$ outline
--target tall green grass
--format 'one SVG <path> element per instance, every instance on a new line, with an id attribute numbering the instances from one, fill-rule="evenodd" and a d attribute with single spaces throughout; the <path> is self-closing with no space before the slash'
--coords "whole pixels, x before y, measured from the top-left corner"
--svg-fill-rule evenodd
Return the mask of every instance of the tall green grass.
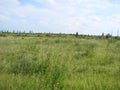
<path id="1" fill-rule="evenodd" d="M 0 37 L 0 90 L 120 90 L 120 54 L 120 42 L 119 40 L 111 39 L 100 39 L 98 40 L 92 39 L 86 40 L 88 39 L 82 39 L 71 37 L 38 37 L 23 37 L 25 38 L 19 37 Z"/>

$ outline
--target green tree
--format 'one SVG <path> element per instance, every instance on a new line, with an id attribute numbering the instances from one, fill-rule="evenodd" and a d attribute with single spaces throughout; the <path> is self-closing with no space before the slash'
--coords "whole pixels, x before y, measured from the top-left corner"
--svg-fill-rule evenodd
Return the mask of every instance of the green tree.
<path id="1" fill-rule="evenodd" d="M 77 31 L 75 36 L 78 37 L 78 33 Z"/>

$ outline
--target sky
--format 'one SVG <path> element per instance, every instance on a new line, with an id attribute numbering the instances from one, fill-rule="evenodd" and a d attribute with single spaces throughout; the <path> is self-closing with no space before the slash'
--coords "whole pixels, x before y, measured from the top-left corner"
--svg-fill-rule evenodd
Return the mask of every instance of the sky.
<path id="1" fill-rule="evenodd" d="M 99 35 L 100 35 L 103 33 L 107 34 L 109 33 L 113 35 L 117 35 L 118 32 L 120 32 L 120 0 L 0 0 L 0 30 L 18 31 L 22 31 L 29 32 L 31 29 L 31 31 L 41 33 L 39 32 L 54 33 L 74 33 L 78 32 L 80 34 Z"/>

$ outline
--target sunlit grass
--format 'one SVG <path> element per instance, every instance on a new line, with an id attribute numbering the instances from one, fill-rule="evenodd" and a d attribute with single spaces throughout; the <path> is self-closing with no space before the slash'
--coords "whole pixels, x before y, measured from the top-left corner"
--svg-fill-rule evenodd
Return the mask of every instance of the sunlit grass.
<path id="1" fill-rule="evenodd" d="M 0 37 L 0 90 L 120 90 L 120 42 L 119 40 L 111 39 L 97 39 L 99 40 L 92 39 L 88 39 L 90 40 L 85 39 L 70 37 L 71 38 L 65 37 L 62 38 L 58 37 L 27 37 L 21 38 L 23 37 Z"/>

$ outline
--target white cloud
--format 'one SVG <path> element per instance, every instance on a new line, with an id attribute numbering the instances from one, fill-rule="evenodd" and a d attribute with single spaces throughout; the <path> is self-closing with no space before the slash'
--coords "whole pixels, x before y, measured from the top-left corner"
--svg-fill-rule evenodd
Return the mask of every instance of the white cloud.
<path id="1" fill-rule="evenodd" d="M 56 4 L 54 0 L 48 0 L 48 1 L 52 6 L 56 6 L 54 5 Z"/>
<path id="2" fill-rule="evenodd" d="M 18 16 L 18 17 L 23 18 L 29 18 L 37 20 L 40 20 L 42 18 L 51 18 L 57 15 L 55 12 L 49 9 L 42 8 L 38 8 L 30 4 L 28 4 L 24 6 L 20 6 L 14 9 L 12 9 L 12 12 Z"/>
<path id="3" fill-rule="evenodd" d="M 118 14 L 114 14 L 110 16 L 107 16 L 107 20 L 111 21 L 112 22 L 119 22 L 120 24 L 120 15 Z"/>
<path id="4" fill-rule="evenodd" d="M 19 0 L 0 0 L 0 4 L 3 5 L 11 5 L 15 6 L 20 4 Z"/>
<path id="5" fill-rule="evenodd" d="M 116 14 L 111 17 L 120 21 L 120 15 Z"/>
<path id="6" fill-rule="evenodd" d="M 42 26 L 47 26 L 48 25 L 48 21 L 46 20 L 42 21 L 41 20 L 38 24 Z"/>
<path id="7" fill-rule="evenodd" d="M 0 20 L 2 21 L 6 21 L 10 20 L 10 18 L 6 16 L 2 15 L 0 15 Z"/>

